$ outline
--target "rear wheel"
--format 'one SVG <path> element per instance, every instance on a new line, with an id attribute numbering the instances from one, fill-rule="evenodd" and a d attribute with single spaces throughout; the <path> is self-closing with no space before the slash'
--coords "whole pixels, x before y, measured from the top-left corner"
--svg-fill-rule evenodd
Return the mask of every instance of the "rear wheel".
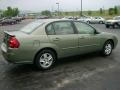
<path id="1" fill-rule="evenodd" d="M 11 22 L 11 25 L 15 24 L 13 23 L 15 22 Z"/>
<path id="2" fill-rule="evenodd" d="M 113 47 L 113 43 L 111 41 L 107 41 L 104 45 L 103 47 L 102 54 L 105 56 L 109 56 L 112 52 Z"/>
<path id="3" fill-rule="evenodd" d="M 50 69 L 53 65 L 56 59 L 56 57 L 53 51 L 49 50 L 42 50 L 37 56 L 35 60 L 35 64 L 38 68 L 43 70 Z"/>

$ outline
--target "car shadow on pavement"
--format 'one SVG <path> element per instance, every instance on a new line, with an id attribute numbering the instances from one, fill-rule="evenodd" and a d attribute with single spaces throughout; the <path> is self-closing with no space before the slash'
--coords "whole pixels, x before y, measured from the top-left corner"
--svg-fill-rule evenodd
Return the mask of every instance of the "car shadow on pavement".
<path id="1" fill-rule="evenodd" d="M 62 70 L 62 68 L 66 69 L 68 68 L 63 68 L 67 66 L 66 65 L 70 66 L 69 65 L 74 67 L 74 64 L 77 64 L 91 60 L 92 63 L 92 60 L 98 57 L 101 57 L 100 53 L 96 52 L 92 53 L 89 53 L 87 54 L 74 56 L 60 59 L 58 60 L 57 61 L 53 67 L 51 69 L 43 71 L 38 69 L 37 70 L 37 66 L 36 68 L 33 64 L 28 64 L 14 65 L 13 63 L 13 67 L 9 69 L 9 73 L 14 74 L 14 75 L 17 74 L 24 73 L 39 72 L 39 73 L 42 72 L 40 73 L 49 72 L 55 71 L 61 68 Z"/>
<path id="2" fill-rule="evenodd" d="M 92 52 L 94 53 L 90 53 L 81 55 L 72 56 L 72 57 L 63 58 L 57 61 L 57 65 L 60 65 L 70 63 L 77 62 L 75 63 L 82 62 L 88 60 L 92 60 L 93 58 L 100 57 L 101 56 L 99 52 Z"/>
<path id="3" fill-rule="evenodd" d="M 4 88 L 4 90 L 9 90 L 11 87 L 11 90 L 18 90 L 19 87 L 19 90 L 27 90 L 25 89 L 32 90 L 38 90 L 43 89 L 48 90 L 48 88 L 55 87 L 56 87 L 57 84 L 62 83 L 62 80 L 64 80 L 64 78 L 73 76 L 73 78 L 77 76 L 75 75 L 80 75 L 86 72 L 87 71 L 92 71 L 96 69 L 96 67 L 93 62 L 98 62 L 99 65 L 99 60 L 96 59 L 101 58 L 100 54 L 95 52 L 96 53 L 93 53 L 82 55 L 70 57 L 58 60 L 55 64 L 55 66 L 49 70 L 42 71 L 37 69 L 36 68 L 34 65 L 26 64 L 22 65 L 8 64 L 4 65 L 5 71 L 0 74 L 5 76 L 1 76 L 0 79 L 2 83 L 0 86 Z M 7 86 L 7 87 L 4 86 L 8 85 Z M 6 88 L 9 87 L 9 89 Z M 5 85 L 2 85 L 3 84 Z"/>

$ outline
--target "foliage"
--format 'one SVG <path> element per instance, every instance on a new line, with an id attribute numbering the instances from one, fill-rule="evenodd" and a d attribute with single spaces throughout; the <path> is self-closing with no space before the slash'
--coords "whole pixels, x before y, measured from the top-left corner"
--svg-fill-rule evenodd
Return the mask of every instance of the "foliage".
<path id="1" fill-rule="evenodd" d="M 114 8 L 109 8 L 108 13 L 110 14 L 108 15 L 113 15 L 113 14 L 117 15 L 118 14 L 118 10 L 117 6 L 114 6 Z"/>
<path id="2" fill-rule="evenodd" d="M 51 12 L 48 10 L 44 10 L 46 11 L 42 11 L 41 14 L 46 16 L 50 16 L 51 18 Z"/>
<path id="3" fill-rule="evenodd" d="M 3 11 L 3 16 L 6 17 L 13 17 L 18 15 L 19 13 L 19 12 L 18 8 L 15 8 L 7 7 L 7 10 Z"/>
<path id="4" fill-rule="evenodd" d="M 89 10 L 88 13 L 88 15 L 92 15 L 92 11 Z"/>
<path id="5" fill-rule="evenodd" d="M 114 14 L 118 14 L 118 9 L 116 5 L 114 8 Z"/>
<path id="6" fill-rule="evenodd" d="M 108 13 L 110 14 L 108 15 L 113 15 L 114 13 L 114 8 L 109 8 Z"/>
<path id="7" fill-rule="evenodd" d="M 104 9 L 100 8 L 100 14 L 103 14 L 103 10 Z"/>

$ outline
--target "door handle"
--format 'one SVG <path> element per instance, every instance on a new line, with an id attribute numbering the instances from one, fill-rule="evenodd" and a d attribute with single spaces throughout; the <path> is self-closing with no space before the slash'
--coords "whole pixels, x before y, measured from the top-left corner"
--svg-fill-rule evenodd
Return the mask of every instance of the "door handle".
<path id="1" fill-rule="evenodd" d="M 61 39 L 57 38 L 54 38 L 53 41 L 59 41 Z"/>
<path id="2" fill-rule="evenodd" d="M 79 39 L 84 39 L 84 36 L 80 36 L 82 37 L 79 37 Z"/>

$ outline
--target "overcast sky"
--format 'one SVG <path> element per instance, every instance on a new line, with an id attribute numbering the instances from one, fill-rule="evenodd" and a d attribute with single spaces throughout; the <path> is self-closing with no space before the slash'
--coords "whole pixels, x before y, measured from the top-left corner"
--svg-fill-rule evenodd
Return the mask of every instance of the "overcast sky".
<path id="1" fill-rule="evenodd" d="M 21 10 L 27 10 L 34 11 L 49 10 L 56 10 L 57 8 L 57 4 L 55 3 L 59 2 L 60 8 L 61 9 L 59 10 L 66 11 L 80 10 L 81 0 L 0 0 L 0 9 L 4 9 L 8 6 L 14 7 L 18 7 Z M 83 10 L 98 10 L 100 8 L 104 8 L 104 9 L 115 6 L 116 5 L 120 5 L 120 0 L 82 0 L 83 2 Z"/>

